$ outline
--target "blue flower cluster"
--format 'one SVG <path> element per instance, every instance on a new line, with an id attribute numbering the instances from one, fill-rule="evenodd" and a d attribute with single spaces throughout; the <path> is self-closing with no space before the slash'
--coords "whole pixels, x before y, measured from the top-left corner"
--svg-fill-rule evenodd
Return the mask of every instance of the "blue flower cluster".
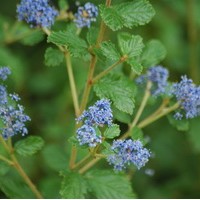
<path id="1" fill-rule="evenodd" d="M 138 140 L 132 141 L 134 140 L 128 139 L 130 140 L 118 140 L 114 141 L 112 146 L 111 149 L 113 152 L 112 154 L 107 157 L 107 161 L 108 161 L 110 165 L 114 165 L 114 169 L 118 171 L 120 171 L 126 168 L 127 165 L 133 164 L 139 169 L 145 165 L 148 161 L 150 156 L 150 152 L 145 148 L 143 147 L 142 143 Z"/>
<path id="2" fill-rule="evenodd" d="M 157 67 L 153 67 L 149 68 L 146 74 L 141 76 L 136 79 L 136 82 L 139 84 L 143 84 L 147 82 L 147 81 L 151 81 L 153 84 L 151 90 L 152 95 L 157 96 L 158 96 L 165 93 L 168 85 L 167 81 L 169 74 L 168 70 L 165 68 L 161 66 L 155 66 Z"/>
<path id="3" fill-rule="evenodd" d="M 95 22 L 96 20 L 97 15 L 98 17 L 98 10 L 97 6 L 96 6 L 93 4 L 89 2 L 87 3 L 82 7 L 83 6 L 78 7 L 78 10 L 76 14 L 75 13 L 75 18 L 74 22 L 75 22 L 78 28 L 87 27 L 89 28 L 91 26 L 91 22 Z"/>
<path id="4" fill-rule="evenodd" d="M 84 111 L 82 115 L 78 118 L 77 117 L 77 121 L 83 121 L 84 123 L 85 124 L 91 126 L 95 125 L 99 126 L 108 125 L 110 126 L 112 123 L 112 117 L 113 119 L 112 111 L 110 107 L 110 101 L 106 99 L 103 99 L 98 101 L 93 105 L 95 106 L 90 106 L 87 111 Z"/>
<path id="5" fill-rule="evenodd" d="M 82 121 L 84 124 L 83 126 L 78 129 L 77 130 L 77 139 L 81 145 L 87 144 L 90 147 L 95 147 L 97 144 L 102 142 L 102 138 L 101 135 L 97 135 L 96 130 L 95 132 L 95 127 L 107 125 L 109 126 L 112 125 L 112 117 L 113 119 L 112 111 L 110 107 L 110 101 L 106 99 L 102 99 L 102 100 L 97 101 L 94 105 L 89 107 L 87 111 L 84 111 L 82 115 L 78 118 L 77 119 L 78 122 Z"/>
<path id="6" fill-rule="evenodd" d="M 77 130 L 77 139 L 80 145 L 88 145 L 90 147 L 95 147 L 97 144 L 102 142 L 102 138 L 101 136 L 96 134 L 95 128 L 91 127 L 93 126 L 83 125 L 82 127 Z"/>
<path id="7" fill-rule="evenodd" d="M 174 94 L 176 98 L 180 103 L 181 107 L 185 112 L 186 119 L 187 118 L 193 118 L 200 115 L 200 87 L 198 87 L 194 84 L 192 80 L 187 78 L 186 76 L 182 76 L 180 82 L 173 85 L 173 89 L 172 93 Z M 182 119 L 183 115 L 180 111 L 175 114 L 175 118 L 178 119 Z"/>
<path id="8" fill-rule="evenodd" d="M 21 135 L 23 136 L 29 132 L 25 126 L 25 122 L 30 121 L 30 117 L 24 114 L 24 110 L 23 106 L 17 103 L 20 99 L 18 95 L 14 94 L 8 94 L 6 88 L 2 83 L 0 86 L 0 120 L 2 125 L 3 123 L 3 127 L 0 127 L 0 130 L 2 135 L 4 139 L 8 139 L 10 137 L 19 133 L 23 134 Z M 8 75 L 11 73 L 9 68 L 5 67 L 1 67 L 3 68 L 0 68 L 0 80 L 6 80 Z"/>
<path id="9" fill-rule="evenodd" d="M 49 1 L 47 0 L 22 0 L 20 4 L 17 6 L 17 10 L 18 18 L 20 21 L 25 20 L 29 25 L 30 23 L 30 27 L 38 27 L 36 26 L 43 27 L 50 27 L 54 24 L 55 18 L 58 14 L 58 13 L 59 12 L 49 5 Z"/>

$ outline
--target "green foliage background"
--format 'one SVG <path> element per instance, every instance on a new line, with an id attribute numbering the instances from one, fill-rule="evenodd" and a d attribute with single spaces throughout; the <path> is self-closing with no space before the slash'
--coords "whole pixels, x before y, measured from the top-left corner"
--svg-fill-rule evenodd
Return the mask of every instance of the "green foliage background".
<path id="1" fill-rule="evenodd" d="M 35 32 L 34 38 L 36 42 L 42 41 L 34 45 L 29 43 L 30 38 L 26 37 L 26 39 L 15 41 L 10 40 L 11 29 L 16 20 L 16 7 L 17 1 L 12 0 L 8 0 L 0 5 L 0 65 L 7 65 L 11 67 L 13 73 L 9 81 L 9 88 L 14 91 L 20 94 L 27 113 L 29 114 L 32 120 L 28 125 L 30 135 L 36 136 L 40 136 L 45 140 L 45 145 L 39 153 L 31 157 L 23 157 L 20 161 L 27 172 L 46 198 L 60 198 L 61 176 L 59 176 L 59 171 L 66 169 L 69 163 L 70 147 L 68 139 L 74 131 L 74 112 L 73 107 L 65 64 L 61 62 L 60 66 L 54 67 L 46 67 L 44 59 L 44 55 L 47 47 L 52 47 L 46 44 L 45 36 Z M 185 127 L 185 121 L 177 127 L 169 125 L 174 123 L 171 119 L 166 117 L 144 129 L 144 134 L 150 140 L 148 148 L 150 148 L 155 155 L 149 162 L 147 167 L 135 172 L 131 179 L 132 187 L 139 198 L 200 198 L 200 117 L 190 121 L 189 128 Z M 153 19 L 148 25 L 134 28 L 130 33 L 139 34 L 144 38 L 144 43 L 153 38 L 158 39 L 163 43 L 167 50 L 167 55 L 162 64 L 170 70 L 170 80 L 175 81 L 180 80 L 181 74 L 188 74 L 196 83 L 200 83 L 200 40 L 199 36 L 200 30 L 200 1 L 196 0 L 150 0 L 156 12 L 156 14 Z M 0 172 L 3 178 L 0 179 L 1 198 L 5 198 L 4 193 L 14 198 L 21 198 L 29 196 L 33 198 L 31 193 L 15 171 L 11 169 L 0 161 Z M 74 58 L 72 61 L 79 94 L 81 93 L 86 79 L 87 71 L 87 62 L 82 62 L 78 59 Z M 105 38 L 112 38 L 112 41 L 116 40 L 115 34 L 107 28 Z M 111 169 L 106 162 L 102 162 L 96 166 L 100 169 Z M 155 173 L 153 176 L 149 176 L 144 173 L 146 168 L 154 169 Z M 8 191 L 11 183 L 16 190 L 12 192 Z M 14 137 L 14 142 L 16 142 L 22 137 L 19 135 Z M 54 28 L 58 29 L 64 25 L 59 23 Z M 80 157 L 86 153 L 83 149 L 79 155 Z M 94 3 L 103 3 L 104 1 L 95 0 Z M 81 35 L 85 35 L 86 29 L 81 32 Z M 126 65 L 123 70 L 128 74 Z M 151 107 L 145 111 L 149 114 Z M 124 2 L 121 0 L 116 0 L 116 2 Z M 100 193 L 98 198 L 103 198 Z M 74 1 L 69 2 L 72 5 Z M 86 1 L 79 1 L 82 3 Z"/>

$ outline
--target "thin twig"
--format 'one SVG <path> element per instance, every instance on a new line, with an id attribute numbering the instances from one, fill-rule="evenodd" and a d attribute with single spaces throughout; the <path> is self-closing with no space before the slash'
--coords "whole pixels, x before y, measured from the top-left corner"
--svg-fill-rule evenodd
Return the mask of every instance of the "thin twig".
<path id="1" fill-rule="evenodd" d="M 15 164 L 12 162 L 12 161 L 1 155 L 0 156 L 0 160 L 1 160 L 7 163 L 12 166 Z"/>
<path id="2" fill-rule="evenodd" d="M 82 99 L 82 100 L 81 104 L 80 109 L 81 114 L 84 110 L 87 104 L 91 89 L 92 85 L 93 76 L 97 60 L 97 59 L 96 55 L 92 55 L 90 65 L 88 73 L 88 75 L 86 83 L 83 94 Z M 100 30 L 97 39 L 95 47 L 98 47 L 99 45 L 103 39 L 106 27 L 106 26 L 103 21 L 101 21 Z M 105 6 L 106 5 L 108 8 L 111 4 L 111 0 L 106 0 Z"/>
<path id="3" fill-rule="evenodd" d="M 89 154 L 84 157 L 84 158 L 74 165 L 72 169 L 77 169 L 78 168 L 91 158 L 91 154 Z"/>
<path id="4" fill-rule="evenodd" d="M 151 117 L 148 117 L 138 124 L 139 129 L 140 128 L 143 128 L 148 125 L 164 116 L 175 110 L 180 106 L 179 102 L 177 102 L 177 103 L 170 107 L 164 109 L 159 113 L 161 114 L 154 115 L 156 114 L 149 116 Z"/>
<path id="5" fill-rule="evenodd" d="M 92 56 L 89 69 L 88 75 L 84 91 L 83 93 L 82 100 L 80 108 L 80 112 L 81 114 L 84 110 L 87 104 L 90 92 L 92 85 L 92 81 L 95 67 L 97 59 L 96 56 L 92 55 Z"/>
<path id="6" fill-rule="evenodd" d="M 80 113 L 79 106 L 77 91 L 75 82 L 72 68 L 71 59 L 69 53 L 65 53 L 66 65 L 68 73 L 69 79 L 71 90 L 73 100 L 74 106 L 76 117 L 78 117 Z"/>
<path id="7" fill-rule="evenodd" d="M 75 165 L 77 153 L 77 148 L 74 146 L 72 146 L 70 160 L 69 165 L 70 169 L 73 169 Z"/>
<path id="8" fill-rule="evenodd" d="M 124 139 L 128 137 L 130 134 L 132 130 L 136 125 L 146 105 L 151 93 L 150 94 L 150 90 L 152 85 L 153 84 L 149 81 L 148 80 L 145 92 L 141 103 L 139 108 L 133 121 L 129 126 L 129 130 L 124 134 L 120 137 L 120 139 Z"/>
<path id="9" fill-rule="evenodd" d="M 126 59 L 127 58 L 123 59 L 125 58 L 121 59 L 120 60 L 116 62 L 112 65 L 100 73 L 95 77 L 93 78 L 92 83 L 93 84 L 97 82 L 99 80 L 104 76 L 106 75 L 117 66 L 121 63 L 123 63 Z"/>
<path id="10" fill-rule="evenodd" d="M 14 155 L 13 153 L 11 156 L 11 158 L 14 164 L 14 166 L 18 172 L 24 180 L 35 195 L 38 199 L 43 199 L 43 197 L 36 187 L 32 182 L 23 169 Z"/>
<path id="11" fill-rule="evenodd" d="M 94 159 L 84 166 L 79 170 L 79 173 L 82 174 L 92 167 L 94 165 L 99 161 L 102 159 L 99 157 L 98 158 L 94 158 Z"/>

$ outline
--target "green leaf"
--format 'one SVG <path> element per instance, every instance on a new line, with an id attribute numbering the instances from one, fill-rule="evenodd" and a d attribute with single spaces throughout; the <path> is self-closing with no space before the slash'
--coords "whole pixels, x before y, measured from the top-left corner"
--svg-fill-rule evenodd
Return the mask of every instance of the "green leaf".
<path id="1" fill-rule="evenodd" d="M 3 176 L 5 177 L 1 177 L 0 182 L 0 188 L 1 190 L 8 198 L 13 199 L 25 199 L 29 198 L 31 199 L 35 198 L 34 194 L 32 192 L 29 187 L 28 187 L 26 183 L 22 182 L 20 178 L 19 177 L 15 178 L 11 176 Z"/>
<path id="2" fill-rule="evenodd" d="M 60 65 L 63 61 L 64 60 L 64 56 L 62 52 L 60 50 L 51 48 L 52 47 L 50 47 L 46 49 L 45 54 L 45 64 L 48 66 L 56 66 Z"/>
<path id="3" fill-rule="evenodd" d="M 77 35 L 74 31 L 69 29 L 69 30 L 66 31 L 52 32 L 50 36 L 48 36 L 48 42 L 51 42 L 57 45 L 64 46 L 66 46 L 68 49 L 71 55 L 75 57 L 83 57 L 87 55 L 88 55 L 88 48 L 87 44 L 84 40 L 77 36 Z"/>
<path id="4" fill-rule="evenodd" d="M 100 129 L 98 127 L 94 127 L 96 135 L 99 136 L 101 136 L 102 135 Z"/>
<path id="5" fill-rule="evenodd" d="M 95 55 L 98 57 L 98 60 L 105 64 L 105 63 L 107 59 L 104 55 L 100 48 L 94 48 L 93 50 Z"/>
<path id="6" fill-rule="evenodd" d="M 58 171 L 66 169 L 68 165 L 68 160 L 66 154 L 66 153 L 60 146 L 52 144 L 51 144 L 47 146 L 46 146 L 42 152 L 43 157 L 45 162 L 48 167 L 56 171 Z"/>
<path id="7" fill-rule="evenodd" d="M 189 121 L 185 119 L 180 120 L 176 120 L 173 116 L 174 115 L 169 115 L 171 114 L 167 115 L 167 117 L 171 125 L 175 127 L 178 131 L 188 131 L 189 129 Z"/>
<path id="8" fill-rule="evenodd" d="M 131 185 L 131 184 L 126 177 L 126 176 L 114 173 L 114 172 L 107 170 L 94 170 L 96 171 L 92 171 L 86 174 L 86 177 L 91 190 L 94 195 L 99 199 L 127 199 L 134 198 L 136 197 L 132 190 Z"/>
<path id="9" fill-rule="evenodd" d="M 41 137 L 37 136 L 30 136 L 25 139 L 18 141 L 15 145 L 15 150 L 19 155 L 26 156 L 30 156 L 38 152 L 42 148 L 44 144 L 44 140 Z"/>
<path id="10" fill-rule="evenodd" d="M 140 140 L 144 145 L 144 140 L 145 142 L 144 138 L 143 133 L 141 129 L 137 127 L 134 127 L 131 133 L 131 138 L 134 140 Z"/>
<path id="11" fill-rule="evenodd" d="M 104 141 L 103 140 L 102 145 L 107 149 L 111 149 L 111 146 L 108 142 Z"/>
<path id="12" fill-rule="evenodd" d="M 130 28 L 134 27 L 132 26 L 144 25 L 150 22 L 153 17 L 155 14 L 155 12 L 152 6 L 148 1 L 144 0 L 135 0 L 131 2 L 122 3 L 118 5 L 116 5 L 116 9 L 121 17 L 123 18 L 125 23 L 124 26 Z"/>
<path id="13" fill-rule="evenodd" d="M 102 143 L 103 148 L 104 147 L 105 147 L 101 152 L 102 154 L 107 156 L 113 153 L 112 148 L 111 150 L 111 146 L 108 142 L 104 141 Z"/>
<path id="14" fill-rule="evenodd" d="M 10 169 L 10 166 L 5 162 L 1 160 L 0 161 L 0 176 L 2 176 L 6 174 Z"/>
<path id="15" fill-rule="evenodd" d="M 46 200 L 47 199 L 59 199 L 61 198 L 59 193 L 61 185 L 61 179 L 62 181 L 61 177 L 57 176 L 57 174 L 53 175 L 53 174 L 50 176 L 46 176 L 40 180 L 39 187 L 41 193 L 42 193 Z"/>
<path id="16" fill-rule="evenodd" d="M 73 172 L 69 172 L 64 175 L 64 177 L 61 186 L 60 194 L 62 198 L 67 199 L 84 199 L 87 192 L 87 184 L 86 182 L 80 174 Z"/>
<path id="17" fill-rule="evenodd" d="M 134 103 L 135 91 L 136 89 L 134 83 L 128 79 L 120 75 L 116 74 L 111 74 L 113 75 L 108 75 L 100 80 L 99 82 L 94 85 L 94 89 L 96 93 L 96 95 L 100 97 L 101 98 L 106 98 L 111 99 L 116 107 L 120 110 L 127 113 L 132 114 L 135 106 Z"/>
<path id="18" fill-rule="evenodd" d="M 98 31 L 100 31 L 95 27 L 90 27 L 87 33 L 87 41 L 89 44 L 90 45 L 95 45 L 97 40 L 98 35 Z"/>
<path id="19" fill-rule="evenodd" d="M 100 48 L 104 56 L 108 58 L 109 59 L 116 61 L 118 61 L 120 58 L 121 57 L 116 48 L 114 44 L 110 41 L 109 42 L 105 42 L 101 43 Z"/>
<path id="20" fill-rule="evenodd" d="M 143 25 L 151 21 L 152 17 L 156 14 L 153 8 L 149 2 L 145 0 L 133 0 L 135 1 L 121 3 L 113 6 L 107 7 L 103 5 L 100 6 L 100 13 L 103 20 L 105 24 L 111 28 L 114 31 L 118 30 L 124 27 L 131 28 L 134 26 Z"/>
<path id="21" fill-rule="evenodd" d="M 137 62 L 135 58 L 129 58 L 125 61 L 131 66 L 131 70 L 133 70 L 133 72 L 137 73 L 135 74 L 140 74 L 142 72 L 143 68 L 143 66 L 139 63 Z"/>
<path id="22" fill-rule="evenodd" d="M 143 52 L 141 56 L 141 58 L 143 66 L 148 67 L 154 66 L 160 63 L 166 56 L 166 50 L 164 46 L 160 41 L 153 39 L 154 40 L 149 41 L 145 47 Z"/>
<path id="23" fill-rule="evenodd" d="M 44 39 L 44 33 L 42 31 L 38 30 L 31 31 L 31 29 L 28 34 L 26 34 L 28 35 L 24 37 L 21 41 L 22 44 L 32 46 L 40 42 Z"/>
<path id="24" fill-rule="evenodd" d="M 121 111 L 115 107 L 112 108 L 114 118 L 119 121 L 123 123 L 129 124 L 131 121 L 132 120 L 130 115 Z"/>
<path id="25" fill-rule="evenodd" d="M 122 54 L 128 56 L 128 58 L 130 58 L 140 55 L 142 52 L 142 48 L 143 50 L 144 45 L 142 41 L 142 38 L 138 35 L 131 35 L 127 33 L 122 33 L 118 35 L 118 38 L 119 46 L 121 50 Z"/>
<path id="26" fill-rule="evenodd" d="M 103 5 L 100 5 L 100 14 L 105 24 L 109 27 L 114 31 L 118 30 L 122 28 L 123 28 L 124 22 L 124 20 L 119 14 L 115 7 L 107 7 Z"/>
<path id="27" fill-rule="evenodd" d="M 115 124 L 113 124 L 113 125 L 109 127 L 105 130 L 104 135 L 105 137 L 111 139 L 116 137 L 120 135 L 120 130 L 119 125 Z"/>

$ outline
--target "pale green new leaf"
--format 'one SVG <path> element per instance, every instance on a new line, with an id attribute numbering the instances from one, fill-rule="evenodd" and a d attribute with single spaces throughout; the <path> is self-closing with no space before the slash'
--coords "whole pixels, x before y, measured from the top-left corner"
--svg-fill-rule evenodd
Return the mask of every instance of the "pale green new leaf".
<path id="1" fill-rule="evenodd" d="M 79 37 L 71 30 L 68 30 L 66 31 L 52 32 L 48 38 L 48 42 L 51 42 L 57 45 L 64 46 L 66 46 L 68 49 L 71 55 L 75 57 L 83 57 L 87 55 L 88 53 L 88 48 L 87 44 L 84 40 Z"/>
<path id="2" fill-rule="evenodd" d="M 121 57 L 116 48 L 114 44 L 110 41 L 109 42 L 105 42 L 101 43 L 100 47 L 103 54 L 103 55 L 109 59 L 113 60 L 114 61 L 118 61 L 120 58 Z"/>
<path id="3" fill-rule="evenodd" d="M 15 150 L 19 155 L 26 156 L 30 156 L 36 153 L 40 150 L 41 150 L 44 144 L 44 140 L 41 137 L 37 136 L 30 136 L 26 138 L 17 142 L 15 145 Z"/>
<path id="4" fill-rule="evenodd" d="M 141 37 L 138 35 L 131 35 L 127 33 L 122 33 L 118 35 L 118 40 L 119 46 L 123 55 L 127 55 L 130 58 L 140 55 L 142 52 L 142 48 L 143 50 L 144 45 L 142 41 L 142 37 Z"/>
<path id="5" fill-rule="evenodd" d="M 142 63 L 144 67 L 149 67 L 154 66 L 158 64 L 165 58 L 166 54 L 167 53 L 165 48 L 163 44 L 158 40 L 152 39 L 154 40 L 149 41 L 145 47 L 143 52 L 141 56 Z"/>
<path id="6" fill-rule="evenodd" d="M 106 147 L 100 152 L 105 156 L 107 156 L 113 153 L 112 149 L 111 151 L 111 146 L 108 142 L 104 141 L 102 142 L 102 146 Z"/>
<path id="7" fill-rule="evenodd" d="M 87 192 L 87 184 L 85 180 L 83 178 L 79 173 L 71 172 L 67 172 L 69 173 L 64 174 L 64 177 L 61 186 L 60 194 L 62 198 L 67 199 L 84 199 Z"/>
<path id="8" fill-rule="evenodd" d="M 134 104 L 135 100 L 134 101 L 135 93 L 135 88 L 136 90 L 134 83 L 128 79 L 120 75 L 116 74 L 111 74 L 113 75 L 109 75 L 101 79 L 98 83 L 94 85 L 94 89 L 96 93 L 96 95 L 100 97 L 101 98 L 106 98 L 111 99 L 116 107 L 120 110 L 127 113 L 132 114 L 135 106 Z"/>
<path id="9" fill-rule="evenodd" d="M 105 130 L 104 135 L 105 137 L 111 139 L 116 137 L 120 135 L 120 131 L 119 126 L 120 125 L 114 124 L 113 125 L 109 127 Z"/>
<path id="10" fill-rule="evenodd" d="M 126 177 L 127 176 L 120 175 L 108 170 L 95 170 L 90 172 L 89 171 L 86 175 L 86 178 L 89 185 L 92 193 L 99 199 L 129 199 L 136 198 L 136 197 L 132 190 L 131 185 L 131 184 Z"/>
<path id="11" fill-rule="evenodd" d="M 45 64 L 48 66 L 56 66 L 60 65 L 63 61 L 64 60 L 64 56 L 62 52 L 60 50 L 49 47 L 49 48 L 46 49 L 45 54 Z"/>

